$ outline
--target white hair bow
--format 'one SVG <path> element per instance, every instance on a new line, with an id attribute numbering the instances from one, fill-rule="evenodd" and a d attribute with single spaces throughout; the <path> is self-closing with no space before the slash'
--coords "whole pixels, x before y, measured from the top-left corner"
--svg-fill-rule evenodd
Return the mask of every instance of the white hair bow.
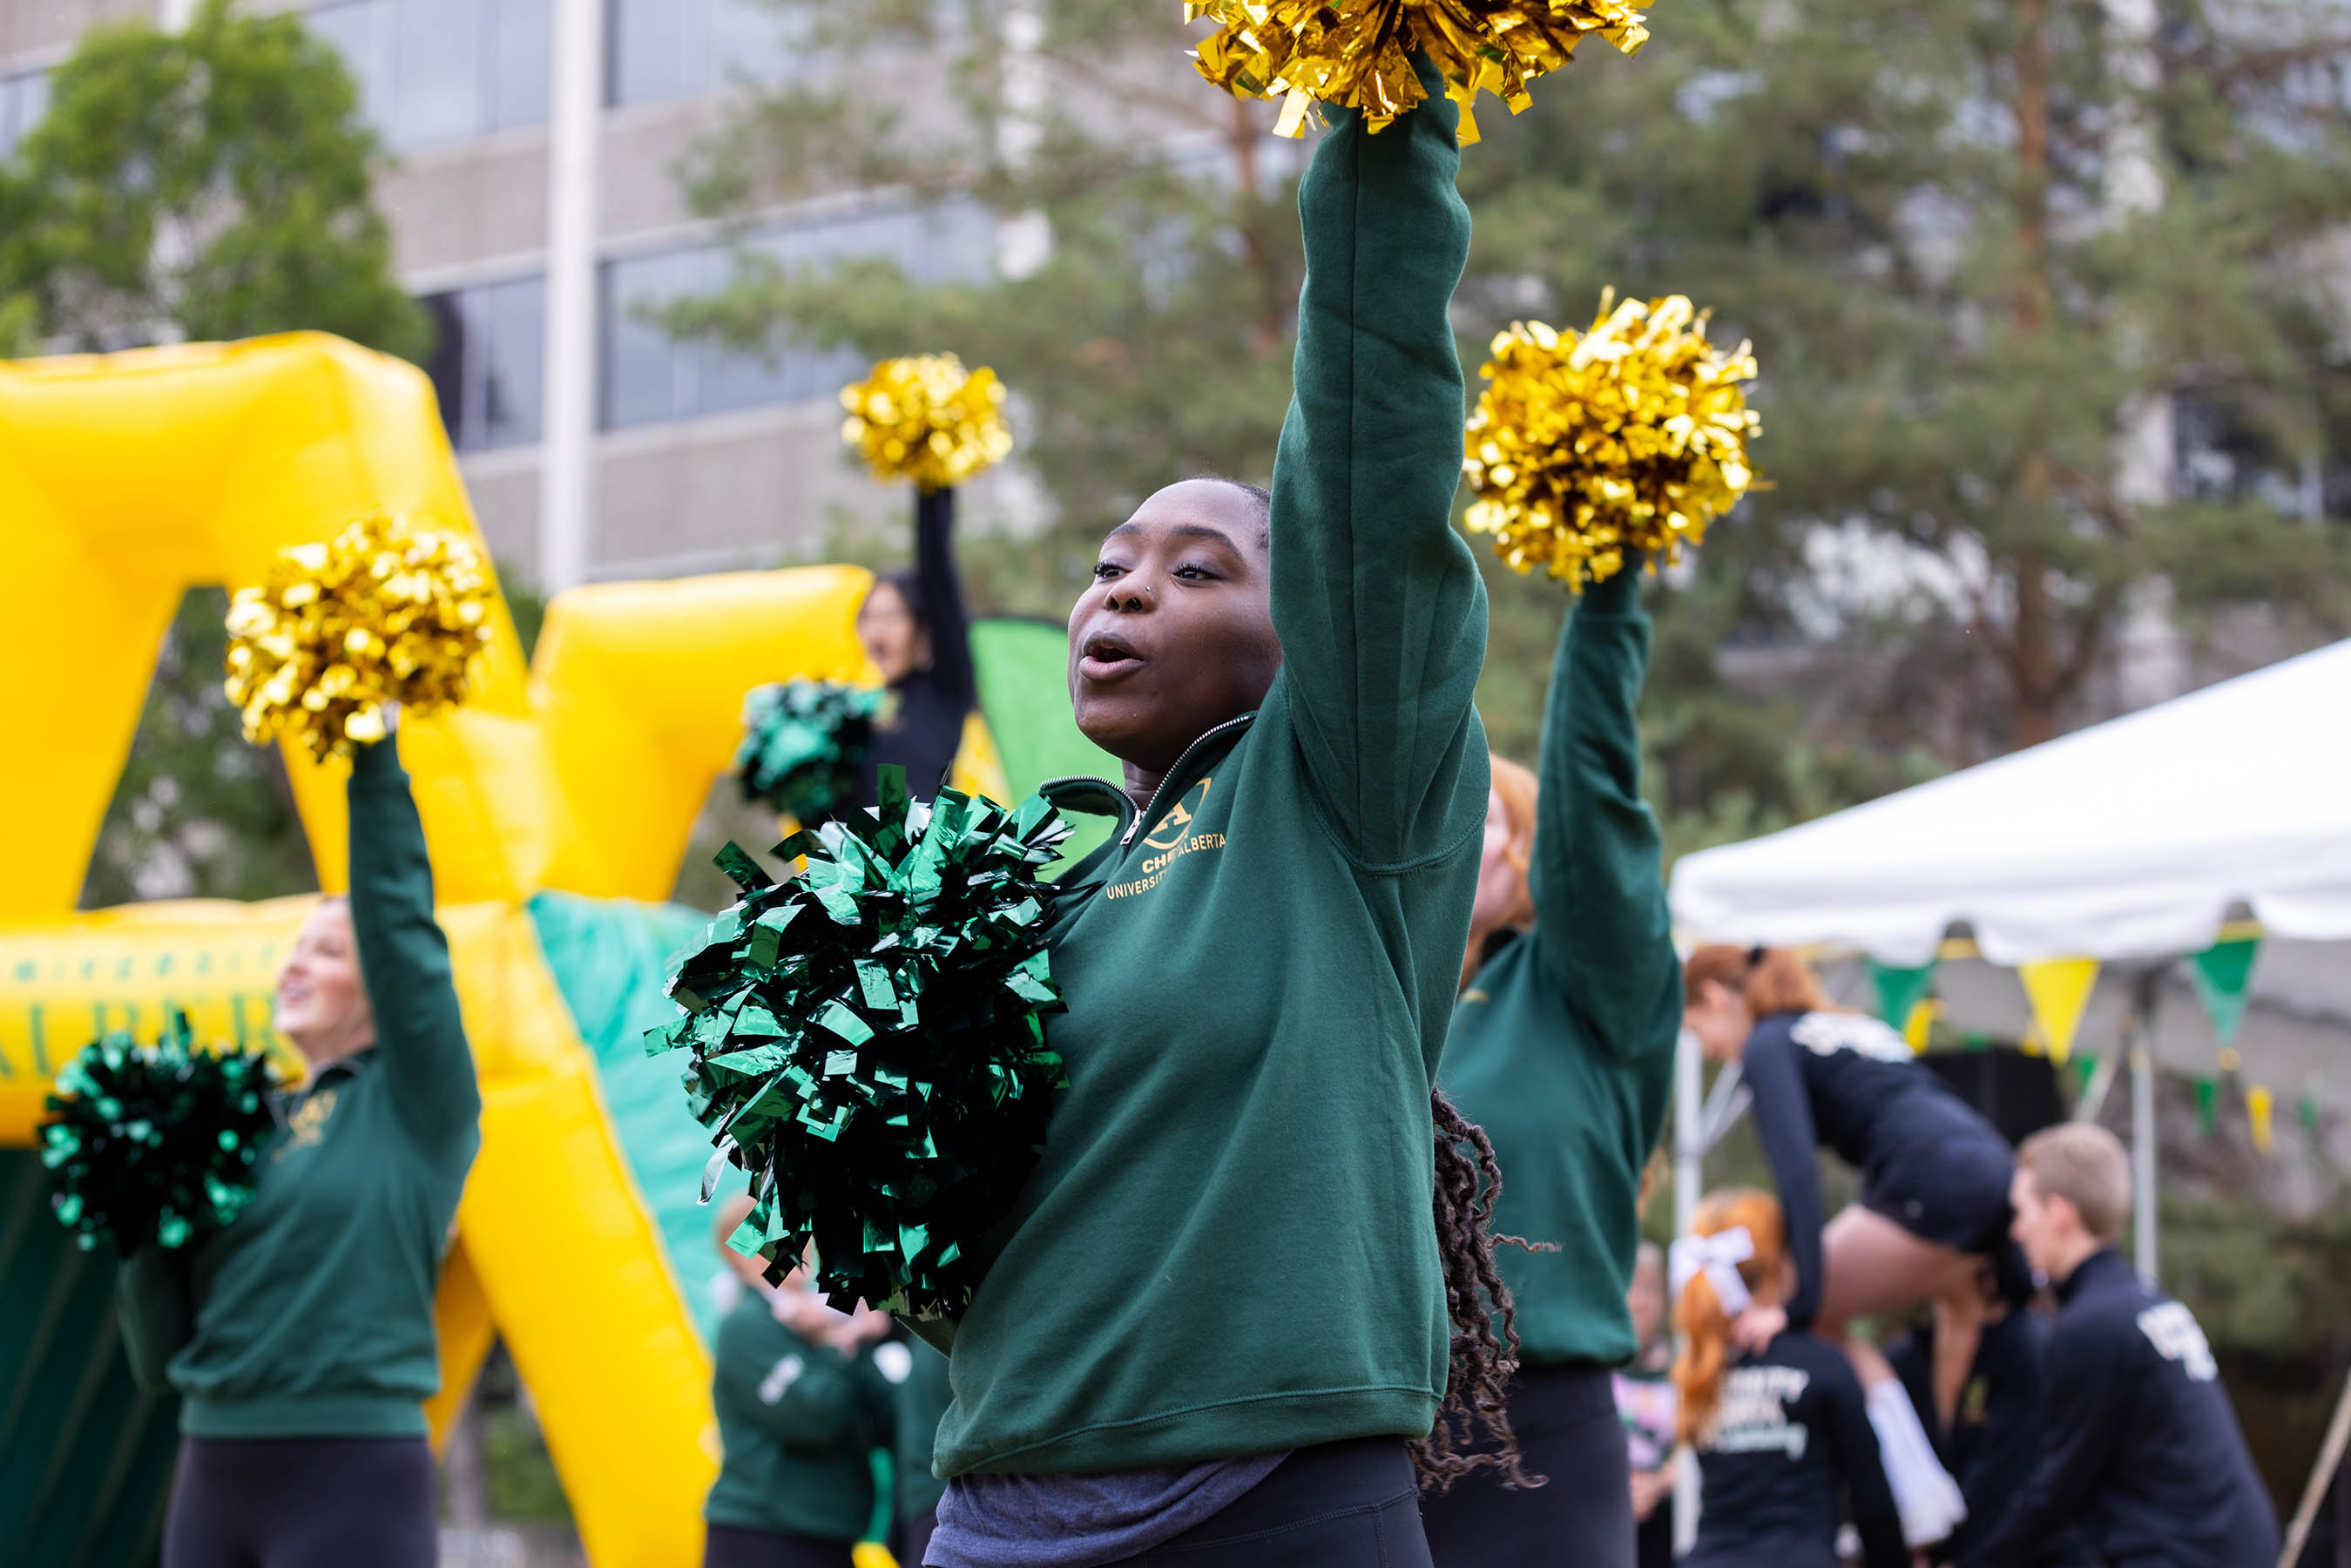
<path id="1" fill-rule="evenodd" d="M 1673 1241 L 1668 1257 L 1672 1296 L 1677 1301 L 1690 1281 L 1703 1273 L 1712 1286 L 1726 1316 L 1735 1317 L 1751 1304 L 1752 1298 L 1736 1266 L 1755 1257 L 1754 1242 L 1746 1227 L 1734 1227 L 1710 1235 L 1681 1237 Z"/>

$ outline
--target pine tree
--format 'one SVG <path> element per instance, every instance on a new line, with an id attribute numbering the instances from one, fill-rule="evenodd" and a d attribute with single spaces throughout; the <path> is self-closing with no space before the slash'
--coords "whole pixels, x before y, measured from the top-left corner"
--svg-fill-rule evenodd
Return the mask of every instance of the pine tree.
<path id="1" fill-rule="evenodd" d="M 1462 174 L 1478 227 L 1457 314 L 1472 377 L 1487 335 L 1517 317 L 1583 325 L 1602 292 L 1687 293 L 1713 308 L 1718 337 L 1752 337 L 1763 365 L 1761 465 L 1775 485 L 1716 529 L 1690 575 L 1657 593 L 1658 653 L 1645 718 L 1677 843 L 1695 844 L 1797 820 L 2097 716 L 2091 678 L 2111 668 L 2117 624 L 2146 606 L 2188 621 L 2248 603 L 2266 607 L 2285 639 L 2314 640 L 2351 616 L 2345 523 L 2276 504 L 2325 489 L 2351 418 L 2343 332 L 2324 271 L 2351 191 L 2342 102 L 2316 89 L 2343 56 L 2321 0 L 2269 0 L 2218 26 L 2190 0 L 2160 18 L 2040 0 L 1726 0 L 1653 16 L 1653 43 L 1635 60 L 1592 49 L 1537 87 L 1520 117 L 1489 103 Z M 673 329 L 759 348 L 799 338 L 877 355 L 945 347 L 994 365 L 1027 400 L 1024 455 L 1059 507 L 1060 528 L 1016 573 L 1018 608 L 1065 604 L 1102 528 L 1155 485 L 1203 469 L 1264 477 L 1282 407 L 1299 262 L 1291 211 L 1300 145 L 1263 140 L 1270 111 L 1228 99 L 1190 76 L 1179 30 L 1118 0 L 967 0 L 951 34 L 925 1 L 782 0 L 822 71 L 757 100 L 704 147 L 691 190 L 705 213 L 743 220 L 814 193 L 888 184 L 926 200 L 978 200 L 1002 220 L 1050 233 L 1051 254 L 1035 271 L 935 287 L 866 263 L 792 274 L 747 254 L 731 288 L 667 313 Z M 1489 572 L 1496 612 L 1481 706 L 1499 747 L 1531 750 L 1561 591 Z M 2164 413 L 2189 433 L 2207 486 L 2170 496 Z"/>

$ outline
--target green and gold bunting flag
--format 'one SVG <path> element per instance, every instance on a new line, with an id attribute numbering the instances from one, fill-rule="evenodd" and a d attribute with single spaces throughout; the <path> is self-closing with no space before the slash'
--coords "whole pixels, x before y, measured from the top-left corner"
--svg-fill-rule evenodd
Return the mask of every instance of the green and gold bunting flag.
<path id="1" fill-rule="evenodd" d="M 2086 957 L 2061 957 L 2020 964 L 2017 972 L 2026 993 L 2035 1024 L 2051 1058 L 2062 1066 L 2069 1058 L 2074 1040 L 2097 977 L 2099 960 Z"/>
<path id="2" fill-rule="evenodd" d="M 2248 998 L 2250 979 L 2261 944 L 2259 936 L 2225 939 L 2189 957 L 2189 971 L 2192 983 L 2211 1020 L 2217 1038 L 2223 1046 L 2231 1044 L 2241 1024 Z"/>

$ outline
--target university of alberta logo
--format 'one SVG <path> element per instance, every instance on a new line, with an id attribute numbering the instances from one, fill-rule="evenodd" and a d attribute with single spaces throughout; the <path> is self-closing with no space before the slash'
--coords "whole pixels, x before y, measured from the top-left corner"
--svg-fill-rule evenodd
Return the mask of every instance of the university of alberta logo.
<path id="1" fill-rule="evenodd" d="M 1203 778 L 1179 799 L 1161 823 L 1142 841 L 1144 849 L 1151 852 L 1139 864 L 1140 876 L 1134 880 L 1109 884 L 1103 891 L 1105 898 L 1117 901 L 1148 892 L 1159 883 L 1171 865 L 1180 858 L 1198 852 L 1222 850 L 1225 841 L 1223 834 L 1191 831 L 1192 824 L 1202 809 L 1213 779 Z"/>
<path id="2" fill-rule="evenodd" d="M 287 1129 L 290 1136 L 279 1145 L 274 1157 L 281 1160 L 293 1149 L 316 1145 L 321 1142 L 325 1126 L 335 1107 L 338 1091 L 331 1087 L 321 1090 L 302 1102 L 288 1119 Z"/>
<path id="3" fill-rule="evenodd" d="M 1144 838 L 1144 842 L 1147 848 L 1164 851 L 1175 848 L 1186 836 L 1196 812 L 1202 808 L 1213 780 L 1211 776 L 1203 778 L 1179 799 L 1162 823 Z"/>

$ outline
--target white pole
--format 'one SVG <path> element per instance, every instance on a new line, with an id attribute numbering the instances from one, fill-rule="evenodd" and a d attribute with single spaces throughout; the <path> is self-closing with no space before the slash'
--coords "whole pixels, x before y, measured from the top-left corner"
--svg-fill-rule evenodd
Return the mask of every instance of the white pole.
<path id="1" fill-rule="evenodd" d="M 2134 1183 L 2134 1262 L 2140 1276 L 2151 1284 L 2157 1281 L 2158 1211 L 2157 1190 L 2157 1145 L 2154 1069 L 2150 1049 L 2144 1042 L 2134 1047 L 2131 1053 L 2133 1071 L 2132 1100 L 2133 1137 L 2131 1152 Z"/>
<path id="2" fill-rule="evenodd" d="M 542 590 L 550 595 L 578 584 L 585 578 L 592 516 L 592 465 L 597 374 L 596 198 L 603 87 L 604 6 L 602 0 L 554 0 L 549 162 L 546 313 L 538 573 Z"/>
<path id="3" fill-rule="evenodd" d="M 1703 1060 L 1697 1036 L 1685 1029 L 1677 1040 L 1675 1088 L 1675 1235 L 1688 1234 L 1701 1194 L 1705 1147 Z M 1687 1552 L 1695 1542 L 1700 1500 L 1698 1470 L 1694 1454 L 1685 1449 L 1677 1456 L 1674 1492 L 1674 1549 L 1677 1555 Z"/>

